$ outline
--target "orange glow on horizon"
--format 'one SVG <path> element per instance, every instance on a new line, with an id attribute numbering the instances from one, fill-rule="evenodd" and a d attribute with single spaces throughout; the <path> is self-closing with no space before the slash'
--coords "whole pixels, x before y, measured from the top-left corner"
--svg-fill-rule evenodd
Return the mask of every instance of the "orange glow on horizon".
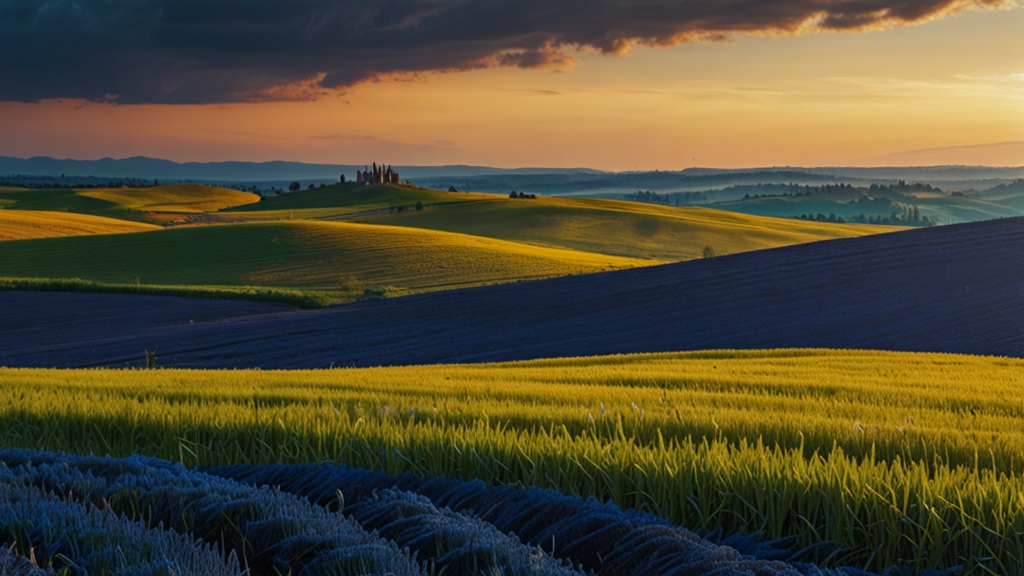
<path id="1" fill-rule="evenodd" d="M 392 164 L 472 164 L 505 167 L 534 166 L 584 166 L 612 170 L 682 169 L 693 166 L 740 167 L 775 165 L 878 165 L 912 158 L 920 163 L 956 163 L 958 158 L 986 159 L 988 165 L 1024 165 L 1024 64 L 1023 9 L 995 13 L 977 12 L 919 26 L 870 33 L 741 38 L 730 44 L 698 44 L 669 49 L 634 47 L 627 57 L 610 57 L 585 52 L 570 54 L 579 65 L 571 71 L 490 69 L 448 74 L 428 74 L 363 84 L 345 93 L 311 101 L 218 105 L 122 105 L 53 100 L 32 104 L 0 103 L 5 138 L 0 143 L 0 155 L 90 158 L 145 155 L 181 161 L 268 160 L 361 164 L 385 157 Z"/>

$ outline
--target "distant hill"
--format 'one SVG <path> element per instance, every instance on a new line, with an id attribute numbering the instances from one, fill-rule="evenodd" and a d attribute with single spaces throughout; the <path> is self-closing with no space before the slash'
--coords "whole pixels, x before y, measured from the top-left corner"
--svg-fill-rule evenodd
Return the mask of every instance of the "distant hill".
<path id="1" fill-rule="evenodd" d="M 1024 357 L 1024 268 L 1018 264 L 1024 248 L 1024 217 L 806 244 L 683 263 L 373 301 L 314 311 L 282 311 L 278 308 L 210 322 L 186 322 L 173 312 L 185 305 L 183 299 L 96 294 L 0 293 L 0 302 L 10 326 L 0 353 L 0 366 L 121 366 L 139 359 L 144 348 L 159 350 L 163 366 L 297 368 L 321 368 L 349 363 L 362 366 L 492 361 L 658 351 L 811 347 L 931 351 Z M 62 330 L 70 322 L 89 327 L 79 332 Z M 236 304 L 227 302 L 221 318 L 235 314 Z"/>
<path id="2" fill-rule="evenodd" d="M 343 173 L 354 180 L 356 170 L 364 170 L 364 164 L 315 164 L 285 161 L 253 162 L 230 161 L 220 162 L 176 162 L 139 156 L 122 159 L 105 158 L 98 160 L 57 159 L 43 156 L 24 159 L 0 156 L 0 176 L 18 174 L 57 177 L 63 174 L 67 176 L 91 176 L 101 178 L 135 178 L 186 181 L 219 182 L 247 182 L 321 179 L 336 182 Z M 506 169 L 461 165 L 444 166 L 395 166 L 403 178 L 417 178 L 441 175 L 464 176 L 503 173 L 521 174 L 596 173 L 600 171 L 584 168 L 530 168 Z"/>
<path id="3" fill-rule="evenodd" d="M 857 185 L 890 184 L 900 181 L 920 182 L 950 190 L 974 189 L 981 190 L 1024 177 L 1024 168 L 950 167 L 856 168 L 834 167 L 822 168 L 776 167 L 745 169 L 717 169 L 695 168 L 678 171 L 661 171 L 582 174 L 493 174 L 469 176 L 444 175 L 413 178 L 413 183 L 433 188 L 447 188 L 453 186 L 460 190 L 503 193 L 513 190 L 553 195 L 568 195 L 618 197 L 622 194 L 649 190 L 661 193 L 684 192 L 703 192 L 744 185 L 769 184 L 819 185 L 844 183 Z"/>
<path id="4" fill-rule="evenodd" d="M 1009 183 L 1000 185 L 987 190 L 978 195 L 982 198 L 993 202 L 1000 203 L 1024 209 L 1024 179 L 1019 179 Z"/>
<path id="5" fill-rule="evenodd" d="M 741 213 L 784 218 L 799 218 L 835 221 L 880 223 L 912 226 L 969 222 L 1006 217 L 1024 216 L 1024 210 L 1019 209 L 1023 196 L 1013 196 L 1015 190 L 1012 186 L 998 187 L 991 190 L 1005 190 L 1003 194 L 989 193 L 946 193 L 927 184 L 909 184 L 854 186 L 840 184 L 821 186 L 791 186 L 771 185 L 736 187 L 705 195 L 707 207 Z M 664 199 L 671 203 L 673 195 Z M 743 198 L 733 199 L 743 192 Z M 722 197 L 727 201 L 712 201 Z"/>
<path id="6" fill-rule="evenodd" d="M 464 202 L 489 196 L 445 192 L 406 186 L 384 185 L 365 186 L 354 184 L 337 184 L 267 197 L 258 203 L 235 207 L 224 211 L 221 215 L 261 219 L 300 218 L 322 218 L 397 207 L 414 207 L 418 201 L 425 205 Z"/>
<path id="7" fill-rule="evenodd" d="M 487 199 L 437 205 L 422 211 L 405 211 L 401 213 L 385 213 L 359 217 L 357 221 L 461 233 L 544 246 L 552 246 L 627 257 L 673 261 L 701 258 L 704 247 L 711 247 L 715 254 L 722 255 L 812 241 L 890 232 L 899 229 L 880 226 L 835 224 L 750 216 L 700 208 L 685 208 L 611 200 L 550 197 L 523 199 L 478 195 Z M 450 194 L 454 199 L 464 195 Z"/>
<path id="8" fill-rule="evenodd" d="M 507 193 L 513 189 L 546 194 L 592 194 L 600 192 L 629 192 L 639 189 L 659 191 L 694 191 L 742 184 L 779 183 L 819 184 L 830 182 L 863 183 L 887 183 L 902 180 L 924 182 L 947 189 L 984 189 L 1024 177 L 1024 168 L 993 168 L 982 166 L 893 167 L 875 168 L 827 167 L 762 167 L 743 169 L 690 168 L 678 171 L 609 172 L 587 168 L 519 168 L 509 169 L 469 165 L 423 166 L 395 165 L 403 180 L 443 191 L 454 185 L 458 190 Z M 16 175 L 44 177 L 51 180 L 25 180 L 20 184 L 53 185 L 61 175 L 89 180 L 80 183 L 90 185 L 105 184 L 108 179 L 133 179 L 169 181 L 177 183 L 190 182 L 286 187 L 293 180 L 304 184 L 337 182 L 343 173 L 351 180 L 364 164 L 318 164 L 283 161 L 259 162 L 179 162 L 143 157 L 119 159 L 77 160 L 42 157 L 26 158 L 0 157 L 0 183 Z"/>

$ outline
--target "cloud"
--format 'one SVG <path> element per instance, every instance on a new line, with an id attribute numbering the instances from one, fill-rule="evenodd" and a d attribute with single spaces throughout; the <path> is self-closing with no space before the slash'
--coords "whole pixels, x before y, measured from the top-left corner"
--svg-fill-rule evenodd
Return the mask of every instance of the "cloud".
<path id="1" fill-rule="evenodd" d="M 0 100 L 15 101 L 68 98 L 125 103 L 214 103 L 317 99 L 364 82 L 420 73 L 457 71 L 500 66 L 568 70 L 575 64 L 570 53 L 580 50 L 622 56 L 635 45 L 668 46 L 689 42 L 720 42 L 741 34 L 786 35 L 825 31 L 851 31 L 912 24 L 970 9 L 1015 7 L 1018 0 L 353 0 L 3 0 L 0 11 Z"/>
<path id="2" fill-rule="evenodd" d="M 992 166 L 1013 167 L 1024 166 L 1024 141 L 1009 141 L 987 144 L 921 149 L 905 151 L 864 159 L 860 162 L 865 165 L 888 166 L 900 165 L 907 166 L 966 165 L 973 166 Z"/>

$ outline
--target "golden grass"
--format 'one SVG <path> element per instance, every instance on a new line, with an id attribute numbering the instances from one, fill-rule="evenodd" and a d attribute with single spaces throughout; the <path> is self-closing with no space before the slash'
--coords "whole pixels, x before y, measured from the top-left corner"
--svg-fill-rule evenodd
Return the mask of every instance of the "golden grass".
<path id="1" fill-rule="evenodd" d="M 860 236 L 900 230 L 902 228 L 851 224 L 837 224 L 754 216 L 696 207 L 676 207 L 612 200 L 544 197 L 533 199 L 510 199 L 491 196 L 491 200 L 433 207 L 421 212 L 407 212 L 361 217 L 360 221 L 456 232 L 538 245 L 553 246 L 633 258 L 646 258 L 664 261 L 677 261 L 702 257 L 704 246 L 710 246 L 717 256 L 820 240 Z"/>
<path id="2" fill-rule="evenodd" d="M 143 188 L 119 188 L 78 190 L 77 194 L 88 197 L 100 199 L 124 206 L 133 210 L 153 212 L 199 213 L 217 211 L 223 209 L 259 202 L 259 197 L 254 194 L 220 187 L 195 184 L 177 184 Z"/>
<path id="3" fill-rule="evenodd" d="M 251 223 L 173 228 L 129 239 L 112 236 L 23 241 L 7 246 L 0 267 L 0 276 L 49 278 L 74 277 L 105 283 L 175 285 L 252 285 L 299 288 L 337 288 L 341 279 L 353 276 L 368 286 L 391 286 L 412 290 L 427 290 L 548 277 L 644 265 L 650 262 L 562 249 L 540 247 L 451 233 L 378 225 L 306 221 Z"/>
<path id="4" fill-rule="evenodd" d="M 353 214 L 401 207 L 413 208 L 417 202 L 427 205 L 458 203 L 493 198 L 493 196 L 481 194 L 452 193 L 407 186 L 389 185 L 368 186 L 346 183 L 299 191 L 278 196 L 271 196 L 256 204 L 242 206 L 219 213 L 217 218 L 246 220 L 318 219 L 342 217 Z"/>
<path id="5" fill-rule="evenodd" d="M 0 241 L 103 234 L 114 234 L 155 230 L 161 229 L 154 225 L 83 214 L 19 210 L 0 210 Z"/>
<path id="6" fill-rule="evenodd" d="M 901 562 L 919 570 L 965 563 L 979 573 L 1018 574 L 1024 569 L 1024 390 L 1020 384 L 1024 360 L 957 355 L 825 350 L 769 350 L 636 355 L 491 364 L 301 371 L 177 371 L 0 369 L 5 402 L 0 403 L 0 444 L 121 456 L 139 453 L 196 464 L 336 461 L 397 473 L 484 479 L 488 482 L 543 486 L 657 513 L 692 529 L 761 532 L 768 538 L 795 535 L 799 546 L 835 540 L 837 562 L 879 569 Z"/>

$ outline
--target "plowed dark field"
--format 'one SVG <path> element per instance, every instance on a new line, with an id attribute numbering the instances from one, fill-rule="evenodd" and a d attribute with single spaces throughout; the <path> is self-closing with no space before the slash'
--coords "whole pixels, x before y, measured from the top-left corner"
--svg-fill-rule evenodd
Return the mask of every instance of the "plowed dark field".
<path id="1" fill-rule="evenodd" d="M 856 348 L 1024 356 L 1024 219 L 1014 218 L 814 243 L 661 266 L 363 302 L 329 309 L 299 311 L 255 304 L 164 297 L 36 292 L 1 292 L 0 302 L 0 365 L 51 367 L 143 365 L 143 349 L 158 351 L 158 367 L 219 367 L 310 368 L 493 361 L 619 353 L 713 349 L 804 347 Z"/>

